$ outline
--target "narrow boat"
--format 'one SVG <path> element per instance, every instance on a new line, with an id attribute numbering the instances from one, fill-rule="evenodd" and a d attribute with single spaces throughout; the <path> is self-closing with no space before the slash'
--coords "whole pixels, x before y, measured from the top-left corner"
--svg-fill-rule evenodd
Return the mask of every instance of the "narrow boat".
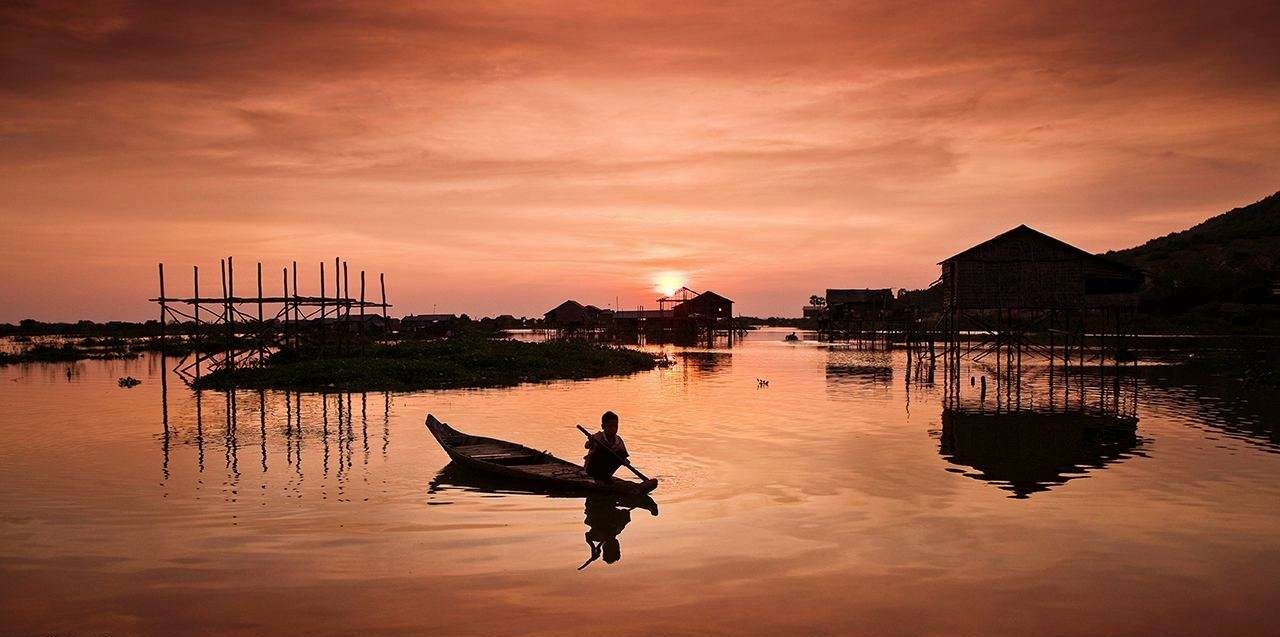
<path id="1" fill-rule="evenodd" d="M 589 502 L 597 504 L 603 502 L 629 509 L 642 509 L 650 512 L 654 516 L 658 515 L 658 504 L 647 494 L 591 491 L 587 492 L 570 490 L 467 468 L 455 462 L 448 462 L 428 484 L 428 493 L 445 497 L 452 492 L 469 492 L 486 494 L 539 496 L 556 499 L 577 499 L 586 498 Z"/>
<path id="2" fill-rule="evenodd" d="M 501 476 L 521 480 L 547 488 L 573 492 L 600 492 L 630 494 L 645 494 L 654 490 L 658 483 L 655 478 L 642 483 L 613 477 L 606 481 L 597 480 L 589 475 L 582 466 L 558 458 L 547 453 L 506 441 L 462 433 L 428 414 L 425 425 L 451 459 L 460 466 Z"/>

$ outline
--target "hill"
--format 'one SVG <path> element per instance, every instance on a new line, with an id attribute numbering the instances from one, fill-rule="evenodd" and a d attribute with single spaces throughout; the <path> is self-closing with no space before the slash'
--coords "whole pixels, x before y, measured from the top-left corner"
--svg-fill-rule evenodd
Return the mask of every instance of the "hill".
<path id="1" fill-rule="evenodd" d="M 1213 217 L 1189 229 L 1160 237 L 1129 249 L 1107 252 L 1107 256 L 1146 270 L 1149 282 L 1143 293 L 1142 304 L 1147 314 L 1166 317 L 1171 323 L 1188 325 L 1223 322 L 1239 327 L 1272 321 L 1277 300 L 1274 290 L 1280 283 L 1280 196 L 1280 192 L 1254 203 Z"/>

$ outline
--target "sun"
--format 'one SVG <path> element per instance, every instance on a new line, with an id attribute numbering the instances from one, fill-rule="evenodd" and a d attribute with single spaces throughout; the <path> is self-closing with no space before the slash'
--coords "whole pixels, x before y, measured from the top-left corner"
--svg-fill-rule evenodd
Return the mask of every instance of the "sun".
<path id="1" fill-rule="evenodd" d="M 683 273 L 671 271 L 658 273 L 654 278 L 655 289 L 659 292 L 666 296 L 671 296 L 681 288 L 685 286 L 685 277 Z"/>

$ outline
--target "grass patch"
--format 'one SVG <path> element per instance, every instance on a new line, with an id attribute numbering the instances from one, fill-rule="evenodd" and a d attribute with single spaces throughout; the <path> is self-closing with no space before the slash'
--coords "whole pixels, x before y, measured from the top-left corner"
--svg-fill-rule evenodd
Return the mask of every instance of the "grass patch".
<path id="1" fill-rule="evenodd" d="M 213 372 L 198 379 L 194 386 L 203 389 L 253 388 L 310 391 L 336 390 L 349 391 L 403 391 L 431 389 L 504 387 L 527 382 L 588 378 L 628 374 L 655 368 L 656 360 L 652 354 L 619 347 L 574 341 L 553 341 L 536 343 L 468 337 L 433 341 L 370 345 L 357 349 L 311 348 L 287 349 L 272 355 L 265 366 Z"/>
<path id="2" fill-rule="evenodd" d="M 90 359 L 101 360 L 126 359 L 138 358 L 138 354 L 130 350 L 124 342 L 117 343 L 85 342 L 78 343 L 66 342 L 59 344 L 36 344 L 15 353 L 0 352 L 0 365 L 40 363 L 71 362 Z"/>

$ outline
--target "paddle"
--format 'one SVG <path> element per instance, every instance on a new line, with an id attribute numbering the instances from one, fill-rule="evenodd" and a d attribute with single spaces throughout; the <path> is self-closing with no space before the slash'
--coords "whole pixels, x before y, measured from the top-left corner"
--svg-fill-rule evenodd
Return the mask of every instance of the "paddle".
<path id="1" fill-rule="evenodd" d="M 620 456 L 611 448 L 607 446 L 602 446 L 626 467 L 638 477 L 645 482 L 649 482 L 650 479 L 634 467 L 627 461 Z M 576 428 L 590 439 L 593 435 L 581 425 L 577 423 Z"/>

